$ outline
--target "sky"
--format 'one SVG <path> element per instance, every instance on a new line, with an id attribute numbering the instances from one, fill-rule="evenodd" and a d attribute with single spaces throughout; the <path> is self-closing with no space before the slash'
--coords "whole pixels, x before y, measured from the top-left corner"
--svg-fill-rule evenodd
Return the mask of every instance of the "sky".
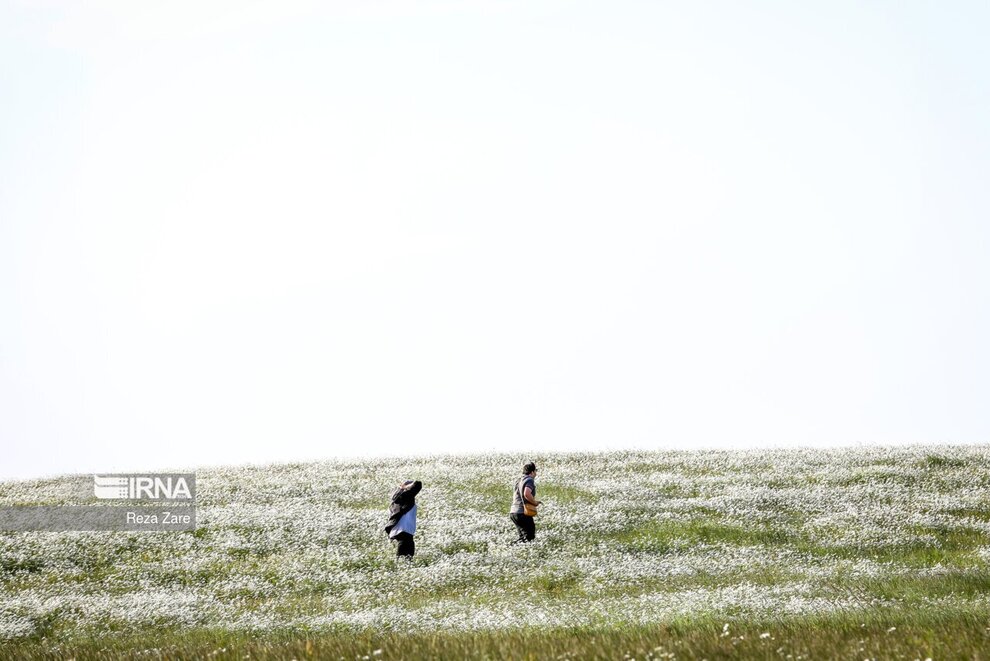
<path id="1" fill-rule="evenodd" d="M 990 441 L 990 200 L 990 4 L 979 2 L 714 2 L 446 1 L 238 2 L 5 2 L 0 13 L 0 478 L 323 459 L 332 457 L 506 451 L 525 457 L 580 450 Z"/>

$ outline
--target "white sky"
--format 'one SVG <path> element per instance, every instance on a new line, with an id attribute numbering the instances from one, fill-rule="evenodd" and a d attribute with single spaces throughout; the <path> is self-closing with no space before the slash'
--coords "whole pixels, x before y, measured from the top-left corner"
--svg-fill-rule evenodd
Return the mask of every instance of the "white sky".
<path id="1" fill-rule="evenodd" d="M 136 2 L 4 2 L 0 18 L 0 477 L 404 453 L 935 441 L 990 442 L 990 201 L 990 4 L 915 2 L 722 3 L 568 2 Z"/>

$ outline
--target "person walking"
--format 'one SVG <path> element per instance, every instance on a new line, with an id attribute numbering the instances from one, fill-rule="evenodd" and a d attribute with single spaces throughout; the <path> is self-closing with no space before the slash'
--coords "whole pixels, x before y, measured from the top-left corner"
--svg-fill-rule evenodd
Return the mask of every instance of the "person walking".
<path id="1" fill-rule="evenodd" d="M 536 530 L 534 518 L 537 514 L 537 508 L 541 503 L 536 497 L 536 485 L 535 478 L 538 470 L 534 462 L 529 462 L 523 466 L 523 476 L 516 481 L 510 514 L 510 518 L 516 526 L 519 536 L 515 543 L 525 543 L 535 539 Z"/>
<path id="2" fill-rule="evenodd" d="M 389 511 L 389 518 L 384 529 L 391 540 L 397 543 L 397 559 L 406 559 L 411 560 L 415 552 L 415 546 L 414 537 L 416 529 L 416 519 L 417 507 L 415 498 L 422 488 L 422 481 L 405 480 L 392 495 Z"/>

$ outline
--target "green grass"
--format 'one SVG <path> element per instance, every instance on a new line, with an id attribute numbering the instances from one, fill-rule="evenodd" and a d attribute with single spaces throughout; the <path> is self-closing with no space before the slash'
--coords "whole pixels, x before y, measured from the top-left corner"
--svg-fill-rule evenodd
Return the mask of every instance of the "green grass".
<path id="1" fill-rule="evenodd" d="M 206 476 L 199 482 L 203 501 L 222 514 L 190 533 L 23 536 L 0 532 L 0 632 L 6 612 L 32 619 L 27 633 L 0 643 L 0 659 L 195 658 L 467 659 L 787 658 L 989 658 L 990 537 L 980 527 L 990 519 L 990 481 L 969 477 L 983 461 L 981 452 L 926 447 L 922 452 L 812 453 L 804 457 L 706 453 L 624 453 L 536 458 L 543 468 L 537 492 L 548 505 L 538 519 L 538 543 L 524 547 L 510 546 L 513 531 L 507 515 L 515 475 L 507 459 L 454 457 L 317 466 L 305 464 Z M 423 476 L 416 559 L 400 568 L 380 527 L 397 478 Z M 198 592 L 223 613 L 196 625 L 178 625 L 168 598 Z M 93 619 L 71 609 L 139 594 L 149 590 L 148 618 L 121 609 Z M 496 618 L 505 612 L 570 615 L 538 626 L 506 618 L 491 626 L 472 617 Z M 276 618 L 254 630 L 227 624 L 246 614 Z M 593 467 L 611 466 L 604 477 Z"/>
<path id="2" fill-rule="evenodd" d="M 947 509 L 946 513 L 956 517 L 965 518 L 972 518 L 984 522 L 990 521 L 990 504 L 983 506 L 952 507 Z"/>
<path id="3" fill-rule="evenodd" d="M 811 541 L 806 537 L 798 535 L 787 536 L 787 543 L 796 550 L 820 557 L 837 557 L 851 559 L 861 558 L 888 563 L 897 563 L 916 568 L 932 567 L 938 565 L 968 567 L 976 563 L 982 564 L 975 552 L 990 541 L 990 537 L 981 531 L 970 528 L 938 528 L 916 526 L 909 528 L 910 532 L 930 536 L 934 539 L 919 539 L 908 542 L 895 542 L 879 545 L 837 544 L 823 544 Z"/>
<path id="4" fill-rule="evenodd" d="M 494 661 L 504 659 L 708 659 L 733 658 L 761 659 L 836 658 L 863 659 L 987 659 L 990 646 L 987 612 L 950 608 L 923 617 L 902 609 L 868 611 L 827 616 L 770 618 L 725 624 L 721 619 L 676 621 L 652 626 L 562 628 L 551 630 L 521 629 L 499 632 L 437 633 L 312 632 L 288 630 L 261 635 L 203 630 L 188 632 L 173 627 L 141 635 L 127 634 L 97 638 L 80 638 L 52 648 L 37 640 L 18 644 L 16 657 L 27 660 L 75 658 L 79 660 L 121 658 L 185 659 L 194 658 L 239 659 L 474 659 Z"/>
<path id="5" fill-rule="evenodd" d="M 792 537 L 791 533 L 783 529 L 764 526 L 745 526 L 721 522 L 714 520 L 692 518 L 685 520 L 650 521 L 640 524 L 631 526 L 611 535 L 611 539 L 622 551 L 642 553 L 663 554 L 699 544 L 723 543 L 744 546 L 765 544 L 776 545 L 788 542 Z"/>
<path id="6" fill-rule="evenodd" d="M 966 466 L 967 462 L 963 459 L 957 458 L 953 458 L 935 454 L 928 454 L 925 459 L 918 464 L 923 467 L 936 469 L 943 468 L 961 468 Z"/>

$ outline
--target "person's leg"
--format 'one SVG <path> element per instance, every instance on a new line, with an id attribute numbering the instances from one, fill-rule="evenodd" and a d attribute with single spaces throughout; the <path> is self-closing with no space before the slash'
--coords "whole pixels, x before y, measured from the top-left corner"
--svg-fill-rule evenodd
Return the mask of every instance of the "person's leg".
<path id="1" fill-rule="evenodd" d="M 523 542 L 527 541 L 526 536 L 526 531 L 522 521 L 523 515 L 518 513 L 511 513 L 510 517 L 517 529 L 518 537 L 514 542 Z"/>
<path id="2" fill-rule="evenodd" d="M 535 521 L 533 516 L 527 516 L 523 515 L 525 531 L 525 541 L 529 542 L 534 540 L 536 531 L 535 526 Z"/>
<path id="3" fill-rule="evenodd" d="M 410 558 L 414 555 L 415 549 L 414 539 L 413 536 L 405 532 L 401 532 L 396 535 L 395 539 L 398 543 L 397 554 L 397 558 L 406 557 Z"/>
<path id="4" fill-rule="evenodd" d="M 509 516 L 515 524 L 517 528 L 519 536 L 517 541 L 524 543 L 534 540 L 535 536 L 535 526 L 534 517 L 525 515 L 520 513 L 514 513 Z"/>

